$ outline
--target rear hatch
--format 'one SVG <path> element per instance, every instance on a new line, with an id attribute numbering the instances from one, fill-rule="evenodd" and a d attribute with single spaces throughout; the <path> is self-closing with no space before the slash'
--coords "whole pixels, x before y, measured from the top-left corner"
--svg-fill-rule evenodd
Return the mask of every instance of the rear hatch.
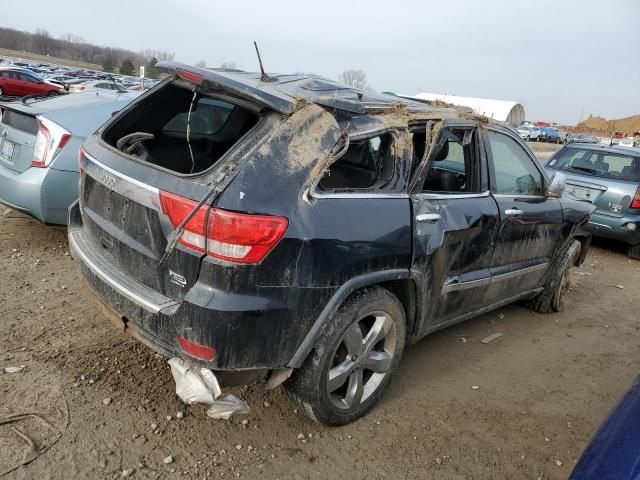
<path id="1" fill-rule="evenodd" d="M 182 78 L 167 81 L 142 96 L 85 143 L 82 158 L 80 205 L 84 227 L 81 232 L 82 239 L 101 260 L 121 271 L 124 276 L 179 302 L 196 282 L 204 252 L 203 239 L 193 232 L 207 222 L 207 213 L 197 213 L 186 225 L 186 230 L 169 254 L 163 259 L 179 225 L 201 200 L 214 191 L 206 203 L 211 204 L 233 167 L 271 128 L 265 118 L 265 103 L 250 100 L 246 90 L 237 95 L 234 89 L 209 80 L 203 89 L 204 81 L 199 75 L 186 73 Z"/>
<path id="2" fill-rule="evenodd" d="M 0 123 L 0 164 L 6 168 L 19 173 L 26 171 L 31 165 L 35 140 L 38 132 L 38 121 L 34 113 L 28 113 L 17 111 L 3 104 L 2 109 L 2 115 Z"/>
<path id="3" fill-rule="evenodd" d="M 0 104 L 2 115 L 0 119 L 0 165 L 21 174 L 31 167 L 37 138 L 40 128 L 40 121 L 44 122 L 48 144 L 46 148 L 39 150 L 38 154 L 46 156 L 48 161 L 38 166 L 48 166 L 64 145 L 61 141 L 71 133 L 66 128 L 72 130 L 73 135 L 84 137 L 91 133 L 108 118 L 111 113 L 119 109 L 138 95 L 136 94 L 119 95 L 111 92 L 96 94 L 83 94 L 34 99 L 28 102 L 9 102 Z"/>
<path id="4" fill-rule="evenodd" d="M 567 176 L 567 183 L 566 192 L 582 200 L 588 201 L 596 207 L 596 213 L 614 217 L 621 217 L 626 214 L 638 190 L 640 182 L 640 153 L 626 152 L 605 147 L 587 147 L 571 146 L 563 149 L 550 159 L 546 165 L 549 169 L 560 170 Z"/>

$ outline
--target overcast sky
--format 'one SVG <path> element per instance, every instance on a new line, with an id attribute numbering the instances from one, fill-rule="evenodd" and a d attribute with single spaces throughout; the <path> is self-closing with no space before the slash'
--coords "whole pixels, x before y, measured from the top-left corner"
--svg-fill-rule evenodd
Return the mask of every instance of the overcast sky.
<path id="1" fill-rule="evenodd" d="M 258 40 L 266 70 L 280 73 L 311 72 L 334 78 L 345 69 L 363 69 L 373 89 L 413 94 L 421 91 L 514 100 L 524 103 L 527 118 L 576 123 L 582 112 L 612 118 L 640 114 L 640 0 L 494 0 L 378 1 L 325 0 L 318 2 L 271 0 L 244 1 L 184 0 L 111 0 L 99 2 L 92 0 L 2 0 L 1 25 L 31 32 L 43 27 L 56 37 L 71 32 L 93 43 L 137 51 L 148 48 L 175 52 L 175 59 L 192 64 L 204 59 L 208 66 L 219 66 L 221 62 L 234 61 L 239 68 L 256 71 L 257 65 L 252 40 Z"/>

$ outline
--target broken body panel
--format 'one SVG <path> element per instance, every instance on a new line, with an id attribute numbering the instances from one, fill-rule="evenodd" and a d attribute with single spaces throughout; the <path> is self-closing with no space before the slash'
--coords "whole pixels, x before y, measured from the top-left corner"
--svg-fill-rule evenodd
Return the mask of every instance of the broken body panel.
<path id="1" fill-rule="evenodd" d="M 166 356 L 182 358 L 216 372 L 223 386 L 265 379 L 270 372 L 299 367 L 314 346 L 327 320 L 350 294 L 369 285 L 383 285 L 399 297 L 405 309 L 409 343 L 437 329 L 539 292 L 562 247 L 577 236 L 587 248 L 588 236 L 581 230 L 590 213 L 589 207 L 571 200 L 495 194 L 485 133 L 491 128 L 516 138 L 507 128 L 452 109 L 436 108 L 383 96 L 371 99 L 349 88 L 302 77 L 280 77 L 274 84 L 174 64 L 173 70 L 191 71 L 197 81 L 190 86 L 182 79 L 168 80 L 157 89 L 175 84 L 258 111 L 259 121 L 212 166 L 194 175 L 179 174 L 119 151 L 107 141 L 109 130 L 153 93 L 145 94 L 84 144 L 79 203 L 70 208 L 69 235 L 71 250 L 93 292 L 118 316 L 124 328 Z M 260 263 L 241 264 L 204 254 L 181 244 L 167 250 L 176 231 L 160 204 L 161 191 L 199 202 L 213 189 L 208 205 L 224 211 L 278 216 L 289 220 L 285 235 Z M 473 132 L 465 136 L 464 149 L 473 147 L 478 191 L 458 194 L 423 192 L 422 185 L 441 145 L 442 129 Z M 389 142 L 390 169 L 380 169 L 378 181 L 370 188 L 321 188 L 319 182 L 349 147 L 369 138 L 379 139 L 367 147 L 382 159 L 384 142 Z M 215 349 L 212 360 L 197 359 L 182 349 L 179 338 Z M 411 128 L 423 131 L 425 141 L 419 156 L 412 145 Z M 504 210 L 522 209 L 517 218 L 505 218 Z"/>

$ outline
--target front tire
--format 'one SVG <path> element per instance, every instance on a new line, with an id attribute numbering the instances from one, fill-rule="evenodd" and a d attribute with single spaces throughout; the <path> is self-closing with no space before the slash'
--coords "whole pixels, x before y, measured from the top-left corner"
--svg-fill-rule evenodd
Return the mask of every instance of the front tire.
<path id="1" fill-rule="evenodd" d="M 574 240 L 551 268 L 552 269 L 544 287 L 544 290 L 535 297 L 527 302 L 527 307 L 540 313 L 562 312 L 565 307 L 565 298 L 572 285 L 571 269 L 575 264 L 581 249 L 581 245 L 578 240 Z"/>
<path id="2" fill-rule="evenodd" d="M 0 96 L 1 98 L 4 94 L 4 92 L 1 86 L 0 89 Z"/>
<path id="3" fill-rule="evenodd" d="M 629 246 L 627 253 L 628 257 L 629 257 L 636 260 L 640 260 L 640 244 L 636 245 Z"/>
<path id="4" fill-rule="evenodd" d="M 300 368 L 296 370 L 284 386 L 292 402 L 311 419 L 326 425 L 343 425 L 354 421 L 368 413 L 378 402 L 399 364 L 404 349 L 406 325 L 404 310 L 397 297 L 383 287 L 371 287 L 359 291 L 350 296 L 327 323 L 315 348 Z"/>

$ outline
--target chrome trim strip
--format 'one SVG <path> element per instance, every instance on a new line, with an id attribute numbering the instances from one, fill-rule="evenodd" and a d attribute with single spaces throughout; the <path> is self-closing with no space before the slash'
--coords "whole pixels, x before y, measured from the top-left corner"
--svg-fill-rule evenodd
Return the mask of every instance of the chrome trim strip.
<path id="1" fill-rule="evenodd" d="M 420 192 L 413 194 L 421 199 L 428 200 L 441 200 L 454 199 L 477 198 L 481 198 L 488 197 L 492 194 L 489 190 L 481 193 L 455 194 L 446 194 L 436 193 Z"/>
<path id="2" fill-rule="evenodd" d="M 353 193 L 340 193 L 336 192 L 324 193 L 319 193 L 312 190 L 310 193 L 310 197 L 314 199 L 368 199 L 393 198 L 408 199 L 409 195 L 405 193 L 377 193 L 373 192 Z"/>
<path id="3" fill-rule="evenodd" d="M 442 289 L 442 293 L 446 294 L 450 292 L 466 290 L 484 285 L 487 285 L 491 283 L 491 277 L 484 278 L 465 282 L 458 282 L 457 277 L 453 277 L 450 281 L 452 283 L 445 284 Z"/>
<path id="4" fill-rule="evenodd" d="M 506 194 L 494 194 L 494 197 L 499 198 L 522 198 L 541 199 L 545 199 L 550 198 L 545 195 L 534 195 Z"/>
<path id="5" fill-rule="evenodd" d="M 79 247 L 75 239 L 76 232 L 70 232 L 68 237 L 70 247 L 77 257 L 91 269 L 91 271 L 112 288 L 128 299 L 144 308 L 150 312 L 156 314 L 168 307 L 178 305 L 178 302 L 172 300 L 162 304 L 155 304 L 130 291 L 123 286 L 116 282 L 111 278 L 93 262 L 89 258 Z"/>
<path id="6" fill-rule="evenodd" d="M 510 272 L 490 277 L 492 278 L 491 283 L 507 280 L 514 277 L 534 272 L 546 268 L 550 262 L 544 262 L 539 264 L 528 267 Z"/>
<path id="7" fill-rule="evenodd" d="M 85 152 L 84 156 L 87 161 L 84 168 L 85 173 L 104 186 L 135 202 L 152 209 L 160 211 L 159 189 L 127 176 L 103 164 Z"/>
<path id="8" fill-rule="evenodd" d="M 604 191 L 606 191 L 609 189 L 605 186 L 599 185 L 600 184 L 591 183 L 586 181 L 582 181 L 573 179 L 570 179 L 566 181 L 566 185 L 570 185 L 577 186 L 592 189 Z"/>
<path id="9" fill-rule="evenodd" d="M 603 228 L 609 230 L 614 230 L 611 226 L 604 224 L 599 223 L 591 220 L 589 223 L 592 225 L 594 225 L 600 228 Z"/>
<path id="10" fill-rule="evenodd" d="M 475 280 L 471 280 L 466 282 L 458 282 L 456 277 L 449 278 L 449 283 L 445 284 L 442 289 L 442 293 L 445 294 L 456 291 L 460 291 L 491 284 L 506 280 L 522 275 L 534 272 L 546 268 L 550 262 L 545 262 L 533 266 L 498 275 Z"/>

